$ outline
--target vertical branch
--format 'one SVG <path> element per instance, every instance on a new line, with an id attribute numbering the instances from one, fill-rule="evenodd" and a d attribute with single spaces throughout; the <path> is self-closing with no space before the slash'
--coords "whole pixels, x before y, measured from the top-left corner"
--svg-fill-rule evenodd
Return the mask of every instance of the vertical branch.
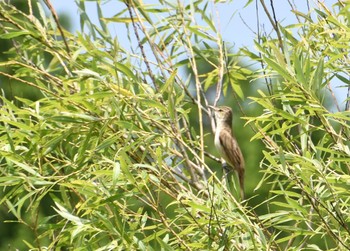
<path id="1" fill-rule="evenodd" d="M 275 12 L 273 4 L 273 0 L 270 0 L 270 4 L 272 9 L 273 14 L 273 18 L 271 15 L 266 5 L 265 4 L 264 0 L 260 0 L 260 2 L 273 28 L 276 32 L 279 43 L 279 46 L 282 51 L 283 51 L 283 45 L 281 35 L 278 27 L 278 23 Z"/>
<path id="2" fill-rule="evenodd" d="M 218 74 L 218 78 L 216 86 L 216 90 L 214 102 L 213 106 L 217 106 L 217 104 L 221 96 L 222 88 L 222 82 L 224 71 L 225 64 L 223 50 L 224 49 L 223 42 L 220 36 L 218 36 L 218 47 L 219 57 Z M 211 113 L 211 110 L 209 109 L 210 118 L 212 131 L 215 133 L 216 127 L 215 121 L 214 118 Z"/>
<path id="3" fill-rule="evenodd" d="M 62 28 L 59 22 L 58 16 L 50 1 L 51 0 L 44 0 L 45 3 L 51 12 L 61 35 L 65 45 L 67 53 L 70 54 L 70 50 L 65 36 Z"/>
<path id="4" fill-rule="evenodd" d="M 134 31 L 134 33 L 136 37 L 138 45 L 139 46 L 141 51 L 142 57 L 143 58 L 148 72 L 153 84 L 157 92 L 158 90 L 158 89 L 154 75 L 150 67 L 148 59 L 146 56 L 143 45 L 142 45 L 141 41 L 135 21 L 133 16 L 131 6 L 129 5 L 133 4 L 132 1 L 125 1 L 129 14 L 130 18 L 131 19 Z M 132 6 L 133 8 L 135 7 L 133 6 Z"/>
<path id="5" fill-rule="evenodd" d="M 341 110 L 336 97 L 334 92 L 333 91 L 329 81 L 327 81 L 328 83 L 327 82 L 327 87 L 330 92 L 331 96 L 336 107 L 338 112 L 342 111 Z M 347 100 L 346 105 L 347 106 L 349 102 L 349 100 Z M 349 86 L 347 95 L 349 95 L 349 89 L 350 91 L 349 87 L 350 88 Z"/>
<path id="6" fill-rule="evenodd" d="M 217 66 L 218 72 L 218 78 L 216 86 L 216 90 L 215 97 L 213 105 L 216 106 L 221 96 L 222 88 L 222 82 L 224 73 L 224 69 L 226 65 L 225 59 L 223 51 L 225 50 L 225 45 L 220 34 L 220 20 L 217 12 L 217 22 L 218 30 L 217 43 L 218 47 L 219 59 L 218 61 L 219 65 Z M 216 127 L 215 121 L 211 113 L 211 111 L 209 108 L 209 112 L 210 118 L 212 131 L 215 133 Z"/>
<path id="7" fill-rule="evenodd" d="M 350 87 L 349 85 L 347 92 L 347 97 L 346 101 L 347 99 L 345 107 L 345 111 L 349 111 L 350 109 Z M 349 79 L 350 81 L 350 78 Z"/>
<path id="8" fill-rule="evenodd" d="M 203 119 L 202 109 L 201 100 L 201 84 L 198 77 L 198 73 L 197 69 L 194 54 L 193 57 L 194 63 L 193 61 L 195 76 L 196 74 L 196 85 L 197 101 L 199 125 L 200 133 L 200 156 L 201 161 L 204 162 L 204 138 Z"/>
<path id="9" fill-rule="evenodd" d="M 264 78 L 265 84 L 266 82 L 267 89 L 270 95 L 274 94 L 273 93 L 272 85 L 271 80 L 272 79 L 268 80 L 266 76 L 266 71 L 264 69 L 265 67 L 263 61 L 264 60 L 259 60 L 261 65 L 261 69 L 263 70 Z M 259 9 L 258 0 L 256 2 L 256 8 L 257 30 L 258 42 L 260 45 L 261 40 L 260 31 L 259 14 Z M 262 59 L 262 55 L 260 51 L 259 53 L 259 57 Z"/>
<path id="10" fill-rule="evenodd" d="M 224 46 L 225 46 L 223 41 L 222 40 L 220 35 L 218 35 L 218 40 L 217 40 L 219 56 L 218 74 L 218 78 L 216 88 L 216 93 L 214 101 L 214 106 L 216 106 L 221 96 L 222 88 L 222 83 L 224 71 L 225 63 L 223 50 L 225 49 Z"/>
<path id="11" fill-rule="evenodd" d="M 184 28 L 183 39 L 185 40 L 185 44 L 187 51 L 189 55 L 189 61 L 194 75 L 196 90 L 196 102 L 198 112 L 199 128 L 199 152 L 200 150 L 199 156 L 202 170 L 204 167 L 202 163 L 204 163 L 204 139 L 203 118 L 202 107 L 201 90 L 202 90 L 197 67 L 196 63 L 196 59 L 194 51 L 192 47 L 192 43 L 187 33 L 186 24 L 185 20 L 183 16 L 183 12 L 181 10 L 182 18 L 182 24 L 184 24 Z M 182 4 L 178 1 L 179 7 Z"/>
<path id="12" fill-rule="evenodd" d="M 150 62 L 147 57 L 143 44 L 142 44 L 138 28 L 143 33 L 150 47 L 157 64 L 165 80 L 167 77 L 163 66 L 166 59 L 163 55 L 163 61 L 162 58 L 162 52 L 158 49 L 157 45 L 153 42 L 151 37 L 148 33 L 142 19 L 139 14 L 138 9 L 139 6 L 130 0 L 125 2 L 128 10 L 129 14 L 133 27 L 134 33 L 141 51 L 141 54 L 154 87 L 157 92 L 158 90 L 158 86 L 156 82 L 155 76 L 151 68 Z M 198 172 L 205 179 L 205 175 L 203 170 L 204 156 L 204 133 L 202 129 L 200 140 L 201 138 L 201 147 L 203 155 L 200 159 L 201 170 L 197 170 L 191 162 L 186 149 L 189 147 L 183 142 L 183 138 L 179 123 L 179 119 L 177 115 L 176 111 L 174 111 L 174 120 L 170 122 L 172 130 L 175 136 L 174 144 L 177 146 L 180 151 L 188 169 L 191 179 L 191 184 L 192 184 L 199 188 L 198 183 Z M 202 108 L 201 100 L 197 98 L 193 98 L 198 106 Z M 166 104 L 160 96 L 160 102 L 165 105 Z M 200 110 L 199 118 L 202 122 L 202 115 Z M 201 121 L 199 125 L 203 126 Z M 182 121 L 185 123 L 185 120 Z"/>

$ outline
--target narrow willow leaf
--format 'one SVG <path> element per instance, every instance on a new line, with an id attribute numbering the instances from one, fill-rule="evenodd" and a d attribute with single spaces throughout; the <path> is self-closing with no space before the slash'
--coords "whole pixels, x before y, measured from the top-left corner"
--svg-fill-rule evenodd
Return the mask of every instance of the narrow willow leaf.
<path id="1" fill-rule="evenodd" d="M 112 84 L 111 86 L 110 84 L 110 87 L 114 92 L 122 95 L 126 97 L 130 97 L 128 98 L 134 97 L 134 94 L 132 93 L 128 90 L 124 88 L 119 86 L 120 85 L 116 85 Z"/>
<path id="2" fill-rule="evenodd" d="M 156 238 L 157 237 L 162 236 L 168 232 L 170 230 L 165 229 L 161 229 L 159 230 L 152 235 L 149 236 L 143 239 L 143 241 L 147 243 Z"/>
<path id="3" fill-rule="evenodd" d="M 127 65 L 117 62 L 115 62 L 115 66 L 116 70 L 121 72 L 123 73 L 131 79 L 135 81 L 138 81 L 138 79 L 133 72 Z"/>
<path id="4" fill-rule="evenodd" d="M 95 151 L 99 152 L 100 151 L 105 149 L 109 147 L 117 142 L 117 137 L 114 135 L 111 136 L 105 139 L 96 147 Z"/>
<path id="5" fill-rule="evenodd" d="M 5 33 L 0 35 L 0 38 L 5 39 L 12 39 L 20 36 L 29 35 L 31 34 L 31 32 L 26 30 L 22 30 L 24 31 L 20 31 Z"/>
<path id="6" fill-rule="evenodd" d="M 165 83 L 160 87 L 159 91 L 160 93 L 167 92 L 169 93 L 174 89 L 172 88 L 174 84 L 175 78 L 177 75 L 177 69 L 175 69 L 170 75 L 167 79 Z M 170 89 L 169 91 L 169 87 L 171 87 Z"/>
<path id="7" fill-rule="evenodd" d="M 23 163 L 20 162 L 16 160 L 12 157 L 8 156 L 6 156 L 6 159 L 10 161 L 27 172 L 32 175 L 37 177 L 41 177 L 41 176 L 38 172 L 38 167 L 33 166 L 29 164 Z"/>
<path id="8" fill-rule="evenodd" d="M 54 207 L 54 210 L 64 218 L 75 223 L 76 225 L 81 226 L 87 221 L 74 215 L 70 213 L 61 205 L 57 202 L 55 202 L 56 207 Z"/>
<path id="9" fill-rule="evenodd" d="M 277 167 L 279 166 L 275 160 L 270 154 L 269 152 L 265 151 L 263 151 L 264 157 L 273 165 L 271 166 Z"/>
<path id="10" fill-rule="evenodd" d="M 132 23 L 132 21 L 133 19 L 126 17 L 112 17 L 110 18 L 102 18 L 101 20 L 105 21 L 106 23 L 110 22 L 125 23 Z M 139 20 L 133 20 L 136 22 L 142 22 L 146 21 L 146 19 L 143 19 Z"/>
<path id="11" fill-rule="evenodd" d="M 294 37 L 292 32 L 288 29 L 285 28 L 281 26 L 278 27 L 281 29 L 281 30 L 283 34 L 292 44 L 292 47 L 294 44 L 294 46 L 298 45 L 299 41 L 299 40 Z M 287 48 L 286 46 L 285 48 Z"/>
<path id="12" fill-rule="evenodd" d="M 0 177 L 0 186 L 13 186 L 18 184 L 22 182 L 23 182 L 23 178 L 21 177 L 11 176 L 8 176 L 4 177 Z M 1 201 L 0 199 L 0 203 L 1 205 Z"/>
<path id="13" fill-rule="evenodd" d="M 190 27 L 191 26 L 187 27 L 189 30 L 198 36 L 211 41 L 215 41 L 215 38 L 206 32 L 201 30 L 203 28 L 199 26 L 192 26 Z"/>
<path id="14" fill-rule="evenodd" d="M 148 16 L 148 12 L 147 9 L 144 8 L 145 6 L 142 1 L 136 0 L 134 1 L 134 5 L 135 4 L 137 9 L 147 21 L 148 22 L 151 24 L 153 23 L 151 18 L 149 14 Z"/>
<path id="15" fill-rule="evenodd" d="M 169 235 L 167 233 L 165 238 L 161 239 L 157 237 L 156 238 L 157 242 L 159 243 L 162 248 L 162 250 L 167 251 L 172 251 L 173 249 L 173 247 L 169 245 L 168 244 L 167 242 L 169 241 L 165 241 Z"/>
<path id="16" fill-rule="evenodd" d="M 21 215 L 22 208 L 26 205 L 25 204 L 31 199 L 29 198 L 35 197 L 33 196 L 37 194 L 37 191 L 31 191 L 21 197 L 14 205 L 17 209 L 17 215 Z M 31 208 L 31 210 L 35 210 L 35 208 Z"/>
<path id="17" fill-rule="evenodd" d="M 119 126 L 121 129 L 125 129 L 129 131 L 139 131 L 139 129 L 134 123 L 127 121 L 117 120 L 119 121 L 115 121 L 115 124 Z"/>
<path id="18" fill-rule="evenodd" d="M 196 209 L 200 211 L 201 212 L 207 212 L 207 213 L 211 212 L 212 209 L 205 205 L 202 205 L 194 202 L 189 201 L 185 202 L 182 203 L 185 203 L 190 206 L 191 206 L 192 209 Z"/>
<path id="19" fill-rule="evenodd" d="M 303 17 L 306 21 L 311 22 L 313 22 L 311 18 L 310 19 L 310 15 L 306 14 L 303 13 L 303 12 L 296 10 L 292 10 L 292 12 L 296 14 L 298 16 Z"/>
<path id="20" fill-rule="evenodd" d="M 108 28 L 106 24 L 102 19 L 103 19 L 103 15 L 102 10 L 100 4 L 96 2 L 96 6 L 98 15 L 99 23 L 102 28 L 103 32 L 106 34 L 108 34 Z"/>
<path id="21" fill-rule="evenodd" d="M 0 117 L 0 121 L 2 121 L 2 122 L 18 128 L 18 129 L 23 130 L 29 132 L 33 131 L 33 127 L 32 127 L 29 125 L 24 124 L 26 123 L 14 121 L 5 119 L 1 119 Z"/>
<path id="22" fill-rule="evenodd" d="M 113 186 L 115 186 L 119 178 L 121 171 L 120 164 L 119 162 L 115 162 L 113 166 L 113 177 L 112 182 L 113 180 Z"/>
<path id="23" fill-rule="evenodd" d="M 131 166 L 131 162 L 128 156 L 124 151 L 120 151 L 119 154 L 120 155 L 119 158 L 120 167 L 122 172 L 131 184 L 135 184 L 137 182 L 130 171 Z"/>
<path id="24" fill-rule="evenodd" d="M 44 155 L 48 154 L 54 150 L 55 150 L 59 143 L 63 141 L 64 139 L 68 137 L 69 133 L 70 132 L 66 132 L 61 134 L 56 135 L 51 139 L 44 144 L 43 149 L 45 149 L 44 154 Z M 51 138 L 54 135 L 50 135 Z"/>
<path id="25" fill-rule="evenodd" d="M 217 33 L 216 24 L 214 24 L 213 19 L 213 18 L 208 17 L 206 13 L 204 12 L 201 13 L 202 15 L 203 20 L 207 23 L 213 32 Z"/>
<path id="26" fill-rule="evenodd" d="M 231 82 L 231 86 L 234 91 L 241 100 L 244 100 L 244 94 L 242 89 L 239 83 L 238 83 L 234 81 L 229 81 Z"/>
<path id="27" fill-rule="evenodd" d="M 140 98 L 138 99 L 140 103 L 141 103 L 147 107 L 152 107 L 161 109 L 163 111 L 167 111 L 167 109 L 160 101 L 151 99 L 144 98 Z"/>
<path id="28" fill-rule="evenodd" d="M 278 73 L 284 78 L 289 81 L 293 82 L 294 80 L 293 78 L 286 69 L 287 68 L 282 67 L 280 64 L 269 58 L 265 57 L 264 59 L 272 69 L 276 71 Z"/>
<path id="29" fill-rule="evenodd" d="M 305 80 L 309 77 L 305 77 L 303 69 L 301 60 L 298 58 L 303 56 L 298 53 L 294 53 L 294 64 L 296 72 L 296 77 L 299 82 L 305 86 L 307 85 L 307 81 Z"/>
<path id="30" fill-rule="evenodd" d="M 350 85 L 350 81 L 349 78 L 348 78 L 337 73 L 335 74 L 338 79 L 344 83 L 348 85 Z"/>
<path id="31" fill-rule="evenodd" d="M 50 120 L 64 123 L 81 123 L 84 121 L 77 119 L 79 118 L 76 118 L 68 116 L 54 116 L 50 118 Z"/>
<path id="32" fill-rule="evenodd" d="M 325 59 L 321 58 L 318 63 L 316 70 L 314 73 L 312 80 L 311 79 L 312 83 L 311 85 L 314 90 L 318 90 L 322 88 L 323 86 L 322 87 L 324 72 L 324 60 Z"/>

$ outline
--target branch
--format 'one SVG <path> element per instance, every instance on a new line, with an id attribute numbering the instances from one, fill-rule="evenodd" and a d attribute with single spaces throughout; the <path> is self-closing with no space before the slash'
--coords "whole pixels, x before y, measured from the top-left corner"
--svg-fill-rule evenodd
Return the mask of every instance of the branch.
<path id="1" fill-rule="evenodd" d="M 51 12 L 55 21 L 56 24 L 58 28 L 63 40 L 66 47 L 66 50 L 68 54 L 70 54 L 70 50 L 66 39 L 63 31 L 61 25 L 60 25 L 58 16 L 50 1 L 51 0 L 44 0 L 45 3 Z"/>

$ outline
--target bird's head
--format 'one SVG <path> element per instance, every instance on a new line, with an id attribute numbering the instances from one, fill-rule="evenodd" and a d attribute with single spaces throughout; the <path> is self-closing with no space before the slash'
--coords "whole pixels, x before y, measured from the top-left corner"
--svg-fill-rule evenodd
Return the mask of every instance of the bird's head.
<path id="1" fill-rule="evenodd" d="M 219 107 L 210 106 L 211 109 L 213 109 L 217 122 L 226 122 L 231 123 L 232 121 L 232 109 L 230 107 L 226 106 L 217 106 Z"/>

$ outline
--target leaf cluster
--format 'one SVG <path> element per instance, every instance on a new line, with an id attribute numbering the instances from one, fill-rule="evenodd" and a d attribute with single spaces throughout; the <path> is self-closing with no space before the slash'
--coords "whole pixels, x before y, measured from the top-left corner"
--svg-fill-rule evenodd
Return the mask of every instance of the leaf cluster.
<path id="1" fill-rule="evenodd" d="M 244 70 L 234 54 L 228 53 L 220 33 L 217 16 L 210 11 L 221 3 L 202 1 L 181 2 L 161 1 L 157 4 L 146 4 L 141 1 L 115 1 L 121 10 L 112 17 L 104 17 L 101 6 L 105 1 L 95 1 L 99 24 L 93 23 L 86 11 L 85 1 L 77 1 L 80 14 L 81 33 L 73 34 L 62 28 L 49 1 L 35 3 L 39 15 L 32 15 L 32 3 L 28 0 L 28 11 L 21 11 L 5 1 L 0 3 L 0 38 L 12 44 L 6 59 L 0 62 L 2 82 L 7 87 L 17 82 L 39 95 L 29 98 L 25 95 L 13 95 L 2 86 L 0 114 L 0 205 L 7 224 L 19 224 L 28 231 L 23 240 L 27 249 L 122 250 L 296 250 L 349 249 L 349 194 L 348 190 L 349 166 L 349 104 L 347 95 L 345 109 L 341 109 L 331 83 L 336 80 L 348 88 L 348 4 L 339 1 L 332 12 L 321 3 L 314 12 L 304 13 L 293 10 L 299 23 L 285 27 L 272 18 L 272 35 L 259 36 L 256 42 L 258 54 L 242 49 L 242 53 L 261 65 L 261 71 Z M 260 167 L 264 175 L 257 185 L 257 195 L 261 188 L 271 187 L 270 193 L 257 205 L 254 198 L 239 203 L 208 163 L 220 161 L 206 145 L 205 118 L 213 114 L 206 108 L 209 103 L 217 104 L 222 94 L 235 96 L 236 100 L 246 98 L 242 83 L 255 78 L 264 87 L 251 100 L 264 110 L 255 116 L 244 116 L 256 134 L 251 139 L 265 143 Z M 124 31 L 129 45 L 123 45 L 118 36 L 111 34 L 113 25 Z M 183 65 L 191 69 L 191 76 L 184 77 L 180 72 Z M 208 70 L 201 70 L 202 64 L 209 64 Z M 9 243 L 11 247 L 25 249 L 17 244 Z M 251 108 L 241 107 L 243 114 Z M 259 150 L 249 154 L 259 156 Z"/>
<path id="2" fill-rule="evenodd" d="M 336 83 L 340 88 L 348 89 L 348 80 L 341 76 L 348 75 L 348 45 L 344 43 L 350 30 L 343 25 L 348 22 L 348 5 L 341 3 L 333 7 L 338 11 L 333 12 L 320 4 L 315 13 L 304 14 L 295 11 L 296 18 L 304 22 L 286 27 L 277 24 L 275 32 L 282 34 L 282 42 L 272 37 L 265 37 L 256 44 L 260 55 L 254 55 L 265 67 L 257 77 L 265 77 L 269 92 L 260 92 L 260 97 L 253 97 L 254 101 L 263 107 L 264 111 L 260 116 L 247 118 L 258 129 L 253 139 L 263 140 L 268 148 L 264 153 L 263 162 L 265 177 L 261 182 L 268 182 L 272 183 L 270 212 L 260 218 L 268 226 L 275 228 L 279 236 L 278 243 L 285 243 L 286 248 L 331 249 L 335 248 L 349 249 L 349 220 L 346 214 L 349 210 L 347 180 L 349 173 L 349 118 L 348 96 L 342 102 L 346 103 L 345 108 L 340 108 L 337 93 L 334 89 Z M 298 32 L 292 32 L 296 27 Z"/>
<path id="3" fill-rule="evenodd" d="M 124 10 L 112 18 L 104 18 L 100 6 L 96 4 L 100 21 L 99 25 L 93 24 L 85 11 L 85 4 L 82 0 L 79 5 L 82 33 L 74 35 L 63 29 L 55 18 L 55 11 L 46 3 L 51 15 L 45 14 L 44 7 L 39 4 L 40 18 L 19 10 L 4 1 L 0 3 L 0 18 L 3 29 L 0 35 L 2 39 L 9 40 L 13 46 L 8 52 L 8 60 L 1 62 L 0 66 L 11 69 L 11 74 L 0 70 L 7 86 L 16 81 L 40 93 L 34 100 L 19 96 L 11 97 L 8 92 L 3 91 L 0 124 L 1 205 L 16 222 L 23 224 L 31 236 L 23 239 L 27 248 L 32 249 L 116 250 L 133 249 L 141 250 L 204 249 L 228 249 L 254 246 L 259 247 L 272 245 L 266 238 L 268 232 L 256 222 L 256 215 L 238 203 L 205 162 L 205 157 L 203 122 L 199 132 L 194 129 L 188 114 L 196 108 L 201 122 L 206 111 L 201 103 L 201 83 L 196 83 L 197 93 L 192 95 L 187 79 L 183 80 L 176 69 L 185 63 L 181 59 L 187 52 L 191 59 L 186 64 L 194 66 L 198 47 L 192 39 L 215 41 L 215 25 L 211 24 L 212 34 L 205 32 L 206 27 L 193 23 L 190 17 L 196 13 L 205 18 L 206 22 L 211 22 L 199 5 L 174 6 L 164 2 L 161 8 L 136 2 L 123 2 Z M 109 22 L 122 22 L 128 33 L 135 35 L 138 50 L 134 48 L 131 41 L 130 48 L 122 48 L 117 39 L 111 35 L 107 26 Z M 154 21 L 153 12 L 170 14 L 166 20 Z M 190 109 L 189 102 L 196 106 Z M 153 54 L 146 53 L 149 48 Z"/>

